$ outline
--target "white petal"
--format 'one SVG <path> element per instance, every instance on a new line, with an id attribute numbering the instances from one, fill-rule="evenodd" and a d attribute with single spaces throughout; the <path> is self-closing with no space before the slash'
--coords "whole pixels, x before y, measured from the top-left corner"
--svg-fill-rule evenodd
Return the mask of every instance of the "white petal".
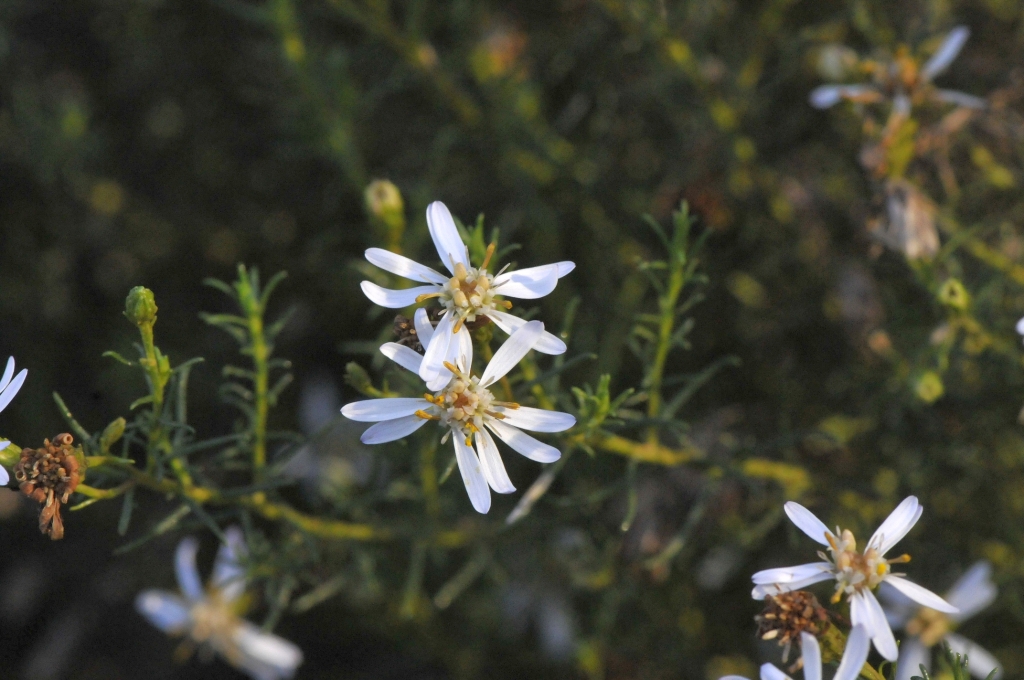
<path id="1" fill-rule="evenodd" d="M 899 504 L 870 538 L 867 545 L 876 548 L 880 554 L 884 555 L 910 531 L 920 518 L 923 510 L 915 496 L 910 496 Z"/>
<path id="2" fill-rule="evenodd" d="M 437 392 L 444 389 L 451 380 L 452 374 L 448 369 L 442 368 L 439 374 L 434 378 L 426 382 L 427 389 L 432 392 Z"/>
<path id="3" fill-rule="evenodd" d="M 463 326 L 457 335 L 458 343 L 451 343 L 449 351 L 450 361 L 455 364 L 461 367 L 463 371 L 469 373 L 472 369 L 474 353 L 472 338 L 470 332 Z"/>
<path id="4" fill-rule="evenodd" d="M 815 637 L 805 632 L 801 632 L 801 649 L 803 664 L 804 680 L 821 680 L 822 676 L 822 670 L 821 653 L 819 645 Z"/>
<path id="5" fill-rule="evenodd" d="M 15 362 L 12 355 L 8 360 L 2 378 L 0 378 L 0 393 L 9 385 L 14 374 L 15 366 Z"/>
<path id="6" fill-rule="evenodd" d="M 183 632 L 189 623 L 190 616 L 188 607 L 182 599 L 176 595 L 162 590 L 145 590 L 138 594 L 135 600 L 135 606 L 137 611 L 146 618 L 156 627 L 165 633 L 176 634 Z"/>
<path id="7" fill-rule="evenodd" d="M 493 311 L 486 314 L 497 326 L 510 335 L 527 323 L 527 321 L 504 312 Z M 533 348 L 534 350 L 544 354 L 555 355 L 564 353 L 567 349 L 565 344 L 562 340 L 544 330 L 541 338 Z"/>
<path id="8" fill-rule="evenodd" d="M 505 416 L 504 423 L 523 429 L 536 432 L 561 432 L 569 429 L 575 425 L 576 421 L 575 417 L 567 413 L 527 407 L 521 407 L 517 409 L 500 407 L 495 411 L 499 411 Z"/>
<path id="9" fill-rule="evenodd" d="M 436 328 L 428 344 L 424 344 L 425 354 L 420 367 L 419 375 L 425 382 L 429 382 L 436 378 L 444 368 L 443 363 L 446 359 L 453 334 L 454 316 L 451 312 L 445 312 Z"/>
<path id="10" fill-rule="evenodd" d="M 834 575 L 830 572 L 821 572 L 821 573 L 799 580 L 783 584 L 776 583 L 770 584 L 762 584 L 756 585 L 752 591 L 752 598 L 756 600 L 762 600 L 769 595 L 777 595 L 784 592 L 789 592 L 803 589 L 811 585 L 824 581 L 834 579 Z"/>
<path id="11" fill-rule="evenodd" d="M 490 506 L 490 492 L 486 481 L 483 475 L 480 463 L 473 449 L 466 444 L 459 432 L 452 432 L 452 439 L 454 443 L 457 463 L 471 502 L 475 510 L 480 513 L 488 513 Z"/>
<path id="12" fill-rule="evenodd" d="M 914 676 L 922 677 L 920 666 L 924 666 L 929 672 L 931 667 L 930 660 L 931 654 L 929 649 L 922 644 L 917 638 L 906 638 L 901 645 L 896 671 L 896 680 L 910 680 Z"/>
<path id="13" fill-rule="evenodd" d="M 898 656 L 898 649 L 891 629 L 880 605 L 871 591 L 863 590 L 854 594 L 850 602 L 850 620 L 855 625 L 863 625 L 871 637 L 875 647 L 883 657 L 890 661 L 895 661 Z"/>
<path id="14" fill-rule="evenodd" d="M 987 107 L 987 103 L 985 99 L 959 91 L 939 89 L 935 93 L 935 97 L 943 102 L 966 108 L 975 109 L 983 109 Z"/>
<path id="15" fill-rule="evenodd" d="M 509 272 L 495 278 L 493 287 L 500 296 L 524 299 L 535 299 L 543 297 L 551 293 L 556 287 L 558 280 L 558 265 L 552 264 Z"/>
<path id="16" fill-rule="evenodd" d="M 809 96 L 811 105 L 820 109 L 830 108 L 845 98 L 854 99 L 867 96 L 874 100 L 878 93 L 873 87 L 865 85 L 825 85 L 814 89 Z"/>
<path id="17" fill-rule="evenodd" d="M 888 583 L 908 597 L 922 605 L 940 612 L 949 613 L 957 613 L 957 608 L 951 605 L 938 595 L 923 587 L 896 575 L 890 574 L 884 578 L 884 582 Z"/>
<path id="18" fill-rule="evenodd" d="M 358 422 L 375 422 L 395 419 L 412 415 L 418 410 L 425 409 L 431 405 L 424 398 L 380 398 L 349 403 L 342 408 L 341 412 L 345 417 Z"/>
<path id="19" fill-rule="evenodd" d="M 436 201 L 427 206 L 426 217 L 430 234 L 443 264 L 454 275 L 454 263 L 462 263 L 468 270 L 470 266 L 466 249 L 449 210 L 442 202 Z"/>
<path id="20" fill-rule="evenodd" d="M 791 678 L 772 664 L 766 663 L 760 667 L 760 676 L 761 680 L 792 680 Z"/>
<path id="21" fill-rule="evenodd" d="M 372 302 L 383 307 L 396 309 L 410 306 L 416 303 L 418 295 L 436 293 L 438 290 L 437 286 L 422 286 L 399 290 L 387 289 L 368 281 L 363 281 L 360 285 L 363 292 Z"/>
<path id="22" fill-rule="evenodd" d="M 877 593 L 878 598 L 882 604 L 888 622 L 893 629 L 902 629 L 905 625 L 917 612 L 919 608 L 916 603 L 904 595 L 894 587 L 883 581 L 879 587 Z"/>
<path id="23" fill-rule="evenodd" d="M 1016 330 L 1018 334 L 1024 335 L 1024 317 L 1023 317 L 1017 322 L 1016 326 Z"/>
<path id="24" fill-rule="evenodd" d="M 232 637 L 239 654 L 237 659 L 228 658 L 229 661 L 259 680 L 275 680 L 293 677 L 296 669 L 303 662 L 303 654 L 296 645 L 280 637 L 263 631 L 258 627 L 246 621 L 242 621 L 233 632 Z"/>
<path id="25" fill-rule="evenodd" d="M 796 527 L 802 531 L 808 536 L 820 544 L 828 546 L 829 544 L 825 536 L 831 533 L 826 526 L 813 513 L 803 506 L 795 502 L 790 501 L 784 505 L 784 509 L 787 515 Z"/>
<path id="26" fill-rule="evenodd" d="M 0 466 L 0 486 L 4 486 L 8 484 L 10 477 L 8 471 L 4 467 Z M 5 446 L 0 446 L 0 450 L 4 449 L 11 442 L 4 442 Z"/>
<path id="27" fill-rule="evenodd" d="M 366 429 L 360 437 L 361 442 L 369 445 L 386 443 L 400 439 L 416 431 L 426 424 L 429 420 L 412 415 L 399 418 L 378 422 Z"/>
<path id="28" fill-rule="evenodd" d="M 997 671 L 993 680 L 999 680 L 1004 673 L 998 660 L 990 653 L 972 641 L 954 633 L 948 633 L 944 639 L 949 645 L 953 652 L 967 656 L 968 670 L 974 677 L 984 680 L 993 670 Z"/>
<path id="29" fill-rule="evenodd" d="M 235 525 L 227 529 L 225 533 L 226 542 L 221 544 L 215 559 L 210 585 L 218 590 L 227 601 L 234 601 L 243 593 L 246 587 L 245 570 L 240 563 L 243 556 L 247 554 L 246 546 L 242 530 Z"/>
<path id="30" fill-rule="evenodd" d="M 516 452 L 534 461 L 542 463 L 551 463 L 561 458 L 561 452 L 556 448 L 541 442 L 516 428 L 508 425 L 503 421 L 495 419 L 488 419 L 486 424 L 493 432 Z"/>
<path id="31" fill-rule="evenodd" d="M 427 310 L 421 307 L 416 309 L 414 316 L 414 324 L 420 344 L 426 349 L 434 333 L 434 326 L 430 323 Z"/>
<path id="32" fill-rule="evenodd" d="M 198 541 L 193 537 L 186 537 L 178 545 L 175 555 L 175 571 L 180 590 L 189 601 L 198 601 L 204 598 L 204 593 L 200 577 L 196 565 L 196 556 L 198 549 Z"/>
<path id="33" fill-rule="evenodd" d="M 392 342 L 388 342 L 380 347 L 380 352 L 400 366 L 418 375 L 423 356 L 408 347 Z"/>
<path id="34" fill-rule="evenodd" d="M 504 494 L 514 492 L 515 488 L 508 476 L 496 445 L 486 429 L 482 429 L 475 434 L 476 445 L 484 476 L 488 484 L 495 492 Z"/>
<path id="35" fill-rule="evenodd" d="M 378 248 L 371 248 L 365 251 L 365 257 L 372 264 L 392 273 L 413 281 L 443 285 L 447 282 L 448 278 L 432 269 L 403 256 Z"/>
<path id="36" fill-rule="evenodd" d="M 978 561 L 963 575 L 958 580 L 946 594 L 944 599 L 953 606 L 958 608 L 959 612 L 950 616 L 954 622 L 961 622 L 971 617 L 987 607 L 998 597 L 998 591 L 995 585 L 991 580 L 992 566 L 986 561 Z"/>
<path id="37" fill-rule="evenodd" d="M 558 268 L 558 278 L 561 278 L 572 272 L 576 266 L 574 262 L 570 261 L 561 261 L 553 264 Z"/>
<path id="38" fill-rule="evenodd" d="M 480 384 L 486 387 L 503 377 L 516 366 L 535 345 L 543 332 L 543 323 L 532 320 L 510 335 L 509 339 L 504 342 L 491 359 L 480 379 Z"/>
<path id="39" fill-rule="evenodd" d="M 956 26 L 947 36 L 942 44 L 922 68 L 920 77 L 924 80 L 930 80 L 947 69 L 960 52 L 970 35 L 970 30 L 965 26 Z"/>
<path id="40" fill-rule="evenodd" d="M 870 648 L 870 638 L 864 626 L 854 626 L 849 635 L 841 661 L 833 680 L 856 680 L 867 658 Z"/>
<path id="41" fill-rule="evenodd" d="M 785 584 L 803 580 L 824 573 L 832 573 L 833 566 L 826 562 L 820 562 L 782 568 L 776 568 L 759 571 L 752 575 L 752 583 L 761 585 L 774 584 Z"/>
<path id="42" fill-rule="evenodd" d="M 912 103 L 910 97 L 906 94 L 902 92 L 897 92 L 893 97 L 892 110 L 893 114 L 902 117 L 909 117 L 912 109 Z"/>
<path id="43" fill-rule="evenodd" d="M 0 393 L 0 411 L 4 410 L 18 393 L 25 381 L 27 376 L 27 369 L 22 369 L 14 378 L 10 384 Z"/>

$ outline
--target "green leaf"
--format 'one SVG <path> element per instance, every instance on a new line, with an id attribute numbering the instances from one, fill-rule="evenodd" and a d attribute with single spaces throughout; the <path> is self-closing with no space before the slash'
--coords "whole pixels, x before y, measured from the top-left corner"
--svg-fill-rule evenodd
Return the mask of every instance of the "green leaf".
<path id="1" fill-rule="evenodd" d="M 111 358 L 127 366 L 132 367 L 136 366 L 136 363 L 127 359 L 117 352 L 115 351 L 107 351 L 102 354 L 102 356 L 107 358 Z"/>

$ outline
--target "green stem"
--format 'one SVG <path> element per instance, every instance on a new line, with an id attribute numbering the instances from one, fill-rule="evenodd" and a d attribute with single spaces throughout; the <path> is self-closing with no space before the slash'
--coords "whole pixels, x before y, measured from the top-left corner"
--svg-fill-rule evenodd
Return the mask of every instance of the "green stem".
<path id="1" fill-rule="evenodd" d="M 659 311 L 660 315 L 657 340 L 653 363 L 645 381 L 648 389 L 648 417 L 655 418 L 659 416 L 663 401 L 661 391 L 666 360 L 671 348 L 678 300 L 687 280 L 683 259 L 672 253 L 669 261 L 670 265 L 667 290 L 659 299 Z M 648 439 L 653 442 L 657 437 L 656 428 L 651 428 Z"/>

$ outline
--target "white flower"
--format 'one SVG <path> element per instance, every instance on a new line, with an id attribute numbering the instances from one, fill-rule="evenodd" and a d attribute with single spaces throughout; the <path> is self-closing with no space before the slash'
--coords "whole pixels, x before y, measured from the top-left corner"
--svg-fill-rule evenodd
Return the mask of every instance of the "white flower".
<path id="1" fill-rule="evenodd" d="M 1017 322 L 1016 327 L 1016 329 L 1017 333 L 1022 335 L 1023 337 L 1024 335 L 1024 318 L 1022 318 Z"/>
<path id="2" fill-rule="evenodd" d="M 829 108 L 844 99 L 861 103 L 878 103 L 891 99 L 894 113 L 902 115 L 909 115 L 912 103 L 917 103 L 917 96 L 923 95 L 942 103 L 977 109 L 984 108 L 985 103 L 983 99 L 958 91 L 933 88 L 932 83 L 934 78 L 946 70 L 959 54 L 970 35 L 970 30 L 965 26 L 957 26 L 947 36 L 936 52 L 918 70 L 916 61 L 906 58 L 897 58 L 888 63 L 868 61 L 862 62 L 863 68 L 874 72 L 876 82 L 872 84 L 832 84 L 821 86 L 811 92 L 810 101 L 813 106 L 820 109 Z"/>
<path id="3" fill-rule="evenodd" d="M 9 357 L 5 370 L 0 380 L 0 411 L 3 411 L 15 397 L 24 383 L 27 376 L 27 369 L 23 369 L 15 376 L 15 363 L 13 357 Z M 0 485 L 6 485 L 9 481 L 9 474 L 6 469 L 0 466 Z M 6 449 L 10 445 L 11 441 L 4 441 L 0 443 L 0 450 Z"/>
<path id="4" fill-rule="evenodd" d="M 823 562 L 760 571 L 751 576 L 755 586 L 751 595 L 756 599 L 763 599 L 766 595 L 802 589 L 809 585 L 828 580 L 837 581 L 833 602 L 838 602 L 844 594 L 849 598 L 851 623 L 865 627 L 878 651 L 888 660 L 895 661 L 898 655 L 895 639 L 881 606 L 871 591 L 884 581 L 911 599 L 936 611 L 956 613 L 958 609 L 930 591 L 891 572 L 891 564 L 910 562 L 909 554 L 887 560 L 885 554 L 907 534 L 919 519 L 923 511 L 916 497 L 910 495 L 895 509 L 870 538 L 862 554 L 856 551 L 856 540 L 851 531 L 837 528 L 834 534 L 811 512 L 795 502 L 785 503 L 785 511 L 791 521 L 809 537 L 828 548 L 830 554 L 818 551 Z"/>
<path id="5" fill-rule="evenodd" d="M 239 617 L 236 611 L 237 601 L 246 589 L 246 581 L 239 560 L 245 549 L 242 533 L 236 526 L 226 531 L 227 541 L 218 552 L 208 590 L 204 591 L 195 561 L 198 545 L 196 539 L 189 537 L 179 543 L 175 558 L 176 574 L 182 596 L 162 590 L 147 590 L 140 593 L 135 602 L 137 610 L 159 629 L 173 635 L 186 634 L 194 641 L 213 650 L 229 663 L 256 680 L 280 680 L 293 677 L 303 658 L 301 650 L 292 643 L 272 634 L 264 632 L 257 626 Z"/>
<path id="6" fill-rule="evenodd" d="M 532 349 L 543 340 L 543 323 L 532 320 L 516 330 L 497 351 L 480 377 L 470 376 L 473 356 L 472 343 L 467 339 L 460 348 L 458 366 L 448 362 L 442 370 L 443 385 L 427 386 L 436 393 L 417 398 L 383 398 L 350 403 L 342 408 L 342 414 L 353 420 L 376 423 L 361 435 L 362 443 L 377 444 L 397 440 L 414 432 L 430 420 L 439 421 L 447 430 L 442 442 L 452 437 L 458 466 L 473 506 L 479 513 L 486 513 L 490 506 L 490 488 L 499 493 L 510 493 L 516 490 L 509 479 L 490 431 L 520 454 L 537 462 L 550 463 L 560 458 L 560 451 L 529 436 L 519 428 L 540 432 L 561 432 L 575 425 L 575 418 L 570 414 L 520 406 L 516 403 L 497 401 L 488 388 L 504 376 Z M 394 343 L 387 343 L 380 348 L 381 352 L 407 370 L 418 373 L 425 358 L 407 347 Z M 425 345 L 430 337 L 421 335 L 421 342 Z M 476 454 L 471 446 L 475 439 Z"/>
<path id="7" fill-rule="evenodd" d="M 995 679 L 1002 677 L 1002 667 L 991 654 L 970 640 L 950 631 L 987 607 L 998 597 L 997 587 L 991 582 L 991 565 L 982 561 L 972 566 L 946 593 L 945 600 L 959 609 L 959 613 L 947 614 L 925 607 L 918 607 L 900 592 L 887 587 L 879 589 L 888 620 L 893 627 L 905 630 L 909 634 L 900 647 L 901 652 L 896 671 L 896 680 L 908 680 L 915 675 L 920 675 L 919 667 L 923 664 L 927 670 L 931 667 L 931 648 L 944 640 L 954 652 L 968 657 L 968 670 L 974 676 L 983 680 L 995 669 Z"/>
<path id="8" fill-rule="evenodd" d="M 425 285 L 399 290 L 386 289 L 368 281 L 361 282 L 361 289 L 372 302 L 387 308 L 403 308 L 436 297 L 445 310 L 429 345 L 420 338 L 426 352 L 419 370 L 419 376 L 429 383 L 441 372 L 445 361 L 450 361 L 459 345 L 452 335 L 469 335 L 464 324 L 487 318 L 509 335 L 527 322 L 498 308 L 510 309 L 511 303 L 499 298 L 538 299 L 552 292 L 560 278 L 574 270 L 576 264 L 566 261 L 509 272 L 488 273 L 487 266 L 494 251 L 493 246 L 488 249 L 486 258 L 479 268 L 471 267 L 467 251 L 449 211 L 443 203 L 436 201 L 428 206 L 426 213 L 429 232 L 443 264 L 450 272 L 451 278 L 401 255 L 378 248 L 370 248 L 364 253 L 369 262 L 392 273 Z M 546 331 L 534 349 L 545 354 L 560 354 L 566 351 L 566 343 Z"/>
<path id="9" fill-rule="evenodd" d="M 866 660 L 870 647 L 870 639 L 865 627 L 856 624 L 851 631 L 840 664 L 832 680 L 855 680 Z M 816 637 L 805 632 L 801 632 L 801 643 L 804 680 L 822 680 L 822 671 L 821 652 Z M 772 664 L 766 663 L 760 667 L 760 680 L 791 680 L 789 676 Z M 720 678 L 720 680 L 749 680 L 741 676 L 731 675 Z"/>

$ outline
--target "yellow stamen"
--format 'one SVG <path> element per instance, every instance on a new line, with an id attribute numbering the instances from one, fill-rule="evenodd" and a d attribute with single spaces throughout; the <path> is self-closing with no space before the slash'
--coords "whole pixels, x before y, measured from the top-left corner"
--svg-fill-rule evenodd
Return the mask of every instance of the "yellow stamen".
<path id="1" fill-rule="evenodd" d="M 519 403 L 512 402 L 492 401 L 493 405 L 507 408 L 512 409 L 519 409 L 520 407 Z"/>
<path id="2" fill-rule="evenodd" d="M 494 253 L 496 249 L 496 243 L 492 243 L 488 245 L 485 256 L 480 268 L 485 269 L 488 265 L 490 260 Z"/>
<path id="3" fill-rule="evenodd" d="M 429 414 L 422 410 L 417 410 L 414 415 L 422 419 L 439 421 L 440 419 L 438 416 Z"/>
<path id="4" fill-rule="evenodd" d="M 898 557 L 886 560 L 889 564 L 900 563 L 908 563 L 911 561 L 911 557 L 909 554 L 905 554 Z"/>
<path id="5" fill-rule="evenodd" d="M 485 410 L 484 413 L 490 416 L 499 420 L 503 420 L 507 417 L 503 414 L 488 410 Z"/>
<path id="6" fill-rule="evenodd" d="M 444 361 L 443 364 L 444 367 L 454 374 L 458 374 L 460 373 L 459 369 L 448 361 Z"/>
<path id="7" fill-rule="evenodd" d="M 842 590 L 837 590 L 831 599 L 831 603 L 834 604 L 838 603 L 841 600 L 842 596 Z"/>
<path id="8" fill-rule="evenodd" d="M 460 317 L 456 323 L 453 329 L 453 333 L 456 334 L 460 331 L 464 323 L 465 319 L 464 317 Z"/>
<path id="9" fill-rule="evenodd" d="M 433 395 L 429 393 L 424 393 L 423 398 L 430 403 L 435 403 L 435 399 Z"/>
<path id="10" fill-rule="evenodd" d="M 441 293 L 434 293 L 424 294 L 418 295 L 415 300 L 416 303 L 421 303 L 428 299 L 440 297 Z"/>
<path id="11" fill-rule="evenodd" d="M 502 300 L 500 301 L 496 301 L 507 309 L 511 309 L 513 305 L 510 301 L 506 300 Z"/>

